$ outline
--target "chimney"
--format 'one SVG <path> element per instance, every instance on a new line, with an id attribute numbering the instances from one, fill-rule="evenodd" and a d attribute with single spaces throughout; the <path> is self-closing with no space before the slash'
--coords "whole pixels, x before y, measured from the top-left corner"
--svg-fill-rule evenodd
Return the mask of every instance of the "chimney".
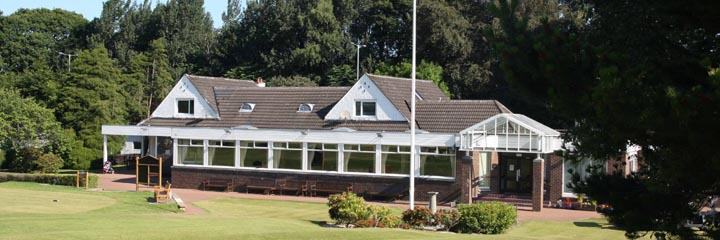
<path id="1" fill-rule="evenodd" d="M 258 77 L 260 78 L 257 78 L 256 83 L 257 87 L 265 87 L 266 85 L 262 77 Z"/>

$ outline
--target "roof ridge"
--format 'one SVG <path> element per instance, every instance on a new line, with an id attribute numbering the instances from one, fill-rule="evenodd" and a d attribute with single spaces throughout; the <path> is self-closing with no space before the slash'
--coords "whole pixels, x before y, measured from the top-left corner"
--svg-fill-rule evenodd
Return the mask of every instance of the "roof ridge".
<path id="1" fill-rule="evenodd" d="M 204 76 L 188 74 L 184 74 L 188 76 L 188 77 L 205 78 L 210 78 L 227 81 L 245 82 L 255 82 L 252 80 L 237 79 L 222 77 Z"/>
<path id="2" fill-rule="evenodd" d="M 259 87 L 254 87 L 234 86 L 213 86 L 213 88 L 237 89 L 253 89 L 257 90 L 262 89 L 339 89 L 337 90 L 344 89 L 349 89 L 352 87 L 346 86 L 325 86 L 305 87 L 263 87 L 265 88 Z"/>
<path id="3" fill-rule="evenodd" d="M 366 75 L 371 76 L 379 77 L 390 78 L 400 80 L 405 80 L 409 81 L 413 80 L 411 78 L 407 78 L 391 76 L 381 75 L 366 73 Z M 434 82 L 433 80 L 419 79 L 416 78 L 416 81 L 432 82 L 433 84 Z"/>

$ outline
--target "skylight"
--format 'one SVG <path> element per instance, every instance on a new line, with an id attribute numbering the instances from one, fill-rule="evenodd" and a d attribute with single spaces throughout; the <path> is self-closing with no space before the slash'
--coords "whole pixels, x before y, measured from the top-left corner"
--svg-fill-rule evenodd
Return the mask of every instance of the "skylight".
<path id="1" fill-rule="evenodd" d="M 314 104 L 307 103 L 303 103 L 299 105 L 298 112 L 311 112 L 313 110 Z"/>
<path id="2" fill-rule="evenodd" d="M 254 110 L 255 104 L 253 103 L 243 103 L 240 108 L 239 111 L 242 112 L 252 112 Z"/>

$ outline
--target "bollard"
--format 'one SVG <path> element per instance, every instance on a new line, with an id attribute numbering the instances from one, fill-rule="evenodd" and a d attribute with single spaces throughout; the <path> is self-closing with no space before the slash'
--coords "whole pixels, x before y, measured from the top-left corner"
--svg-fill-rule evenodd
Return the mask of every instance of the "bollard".
<path id="1" fill-rule="evenodd" d="M 429 195 L 430 193 L 430 210 L 432 214 L 435 214 L 437 210 L 437 196 L 438 192 L 428 192 Z"/>

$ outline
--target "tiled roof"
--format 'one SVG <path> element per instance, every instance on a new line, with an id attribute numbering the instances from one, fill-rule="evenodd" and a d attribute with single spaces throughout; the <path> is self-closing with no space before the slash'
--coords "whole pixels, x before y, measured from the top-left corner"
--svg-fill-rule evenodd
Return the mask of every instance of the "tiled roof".
<path id="1" fill-rule="evenodd" d="M 185 75 L 192 83 L 215 112 L 219 112 L 218 111 L 215 95 L 212 87 L 256 87 L 255 81 L 246 80 L 228 79 L 230 78 L 212 77 L 189 75 Z"/>
<path id="2" fill-rule="evenodd" d="M 325 121 L 325 116 L 348 91 L 351 87 L 275 87 L 259 88 L 251 81 L 247 81 L 187 75 L 190 80 L 220 115 L 220 119 L 187 119 L 153 118 L 146 119 L 139 125 L 166 126 L 229 127 L 248 125 L 258 128 L 328 130 L 345 127 L 360 131 L 409 131 L 409 121 L 359 121 L 355 120 Z M 432 81 L 417 81 L 418 94 L 424 99 L 417 102 L 417 128 L 430 132 L 455 133 L 500 113 L 510 113 L 509 109 L 495 100 L 449 100 Z M 402 113 L 410 117 L 409 98 L 404 97 L 410 88 L 411 82 L 407 79 L 368 75 L 371 79 Z M 256 108 L 251 112 L 238 112 L 242 103 L 254 103 Z M 299 105 L 304 103 L 313 104 L 313 110 L 309 112 L 298 112 Z"/>
<path id="3" fill-rule="evenodd" d="M 416 115 L 418 127 L 423 130 L 431 132 L 448 132 L 456 133 L 482 121 L 501 113 L 511 113 L 506 107 L 496 100 L 450 100 L 452 101 L 433 102 L 423 101 L 419 101 L 416 106 Z"/>
<path id="4" fill-rule="evenodd" d="M 336 103 L 350 88 L 346 87 L 296 87 L 238 88 L 216 87 L 215 92 L 222 121 L 229 122 L 236 126 L 243 125 L 250 125 L 260 128 L 295 129 L 322 129 L 325 124 L 324 117 Z M 256 105 L 252 112 L 238 112 L 243 103 L 251 103 Z M 311 112 L 298 112 L 298 107 L 304 103 L 314 104 Z"/>
<path id="5" fill-rule="evenodd" d="M 373 81 L 382 92 L 407 119 L 410 119 L 411 112 L 409 107 L 408 107 L 411 101 L 410 96 L 412 85 L 411 79 L 375 75 L 367 74 L 368 78 Z M 447 101 L 449 99 L 432 80 L 416 80 L 416 91 L 423 100 L 425 102 L 430 102 Z"/>

